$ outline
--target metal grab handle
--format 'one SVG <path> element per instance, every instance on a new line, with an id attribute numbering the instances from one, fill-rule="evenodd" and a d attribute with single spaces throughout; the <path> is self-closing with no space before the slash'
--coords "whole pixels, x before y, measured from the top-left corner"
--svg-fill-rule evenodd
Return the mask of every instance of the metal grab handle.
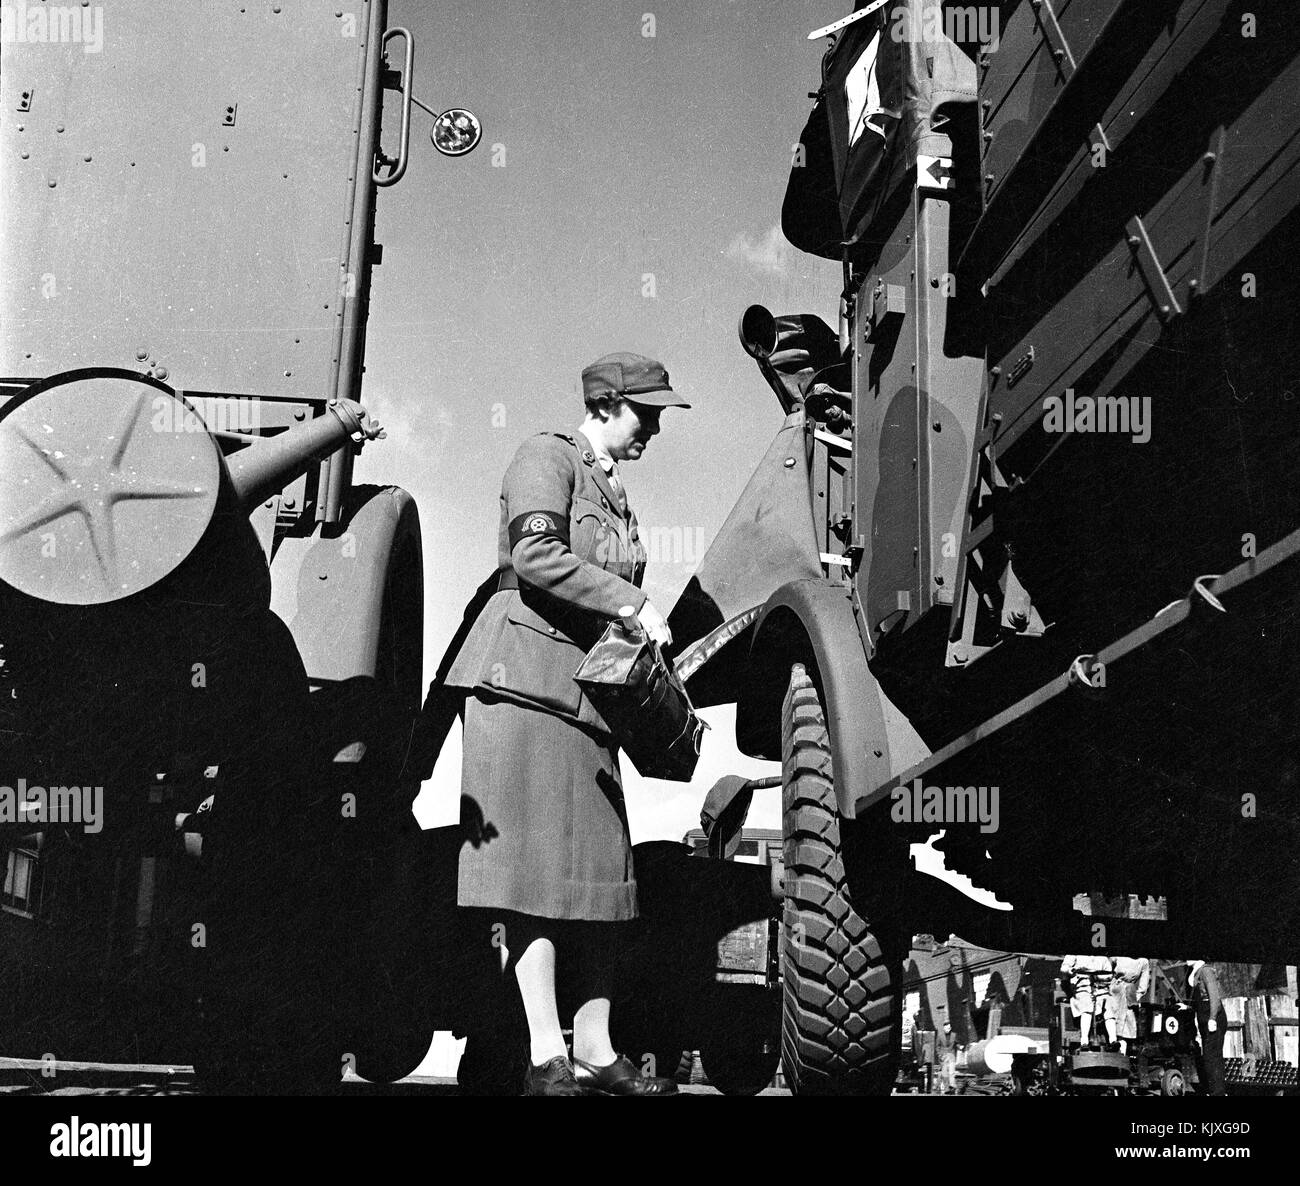
<path id="1" fill-rule="evenodd" d="M 408 162 L 411 107 L 412 103 L 414 42 L 410 30 L 404 27 L 395 27 L 386 31 L 381 42 L 381 53 L 385 50 L 390 39 L 400 36 L 406 40 L 406 50 L 401 89 L 402 97 L 402 109 L 399 153 L 394 170 L 384 178 L 379 175 L 379 166 L 372 167 L 372 180 L 378 186 L 390 186 L 398 182 L 405 173 Z"/>

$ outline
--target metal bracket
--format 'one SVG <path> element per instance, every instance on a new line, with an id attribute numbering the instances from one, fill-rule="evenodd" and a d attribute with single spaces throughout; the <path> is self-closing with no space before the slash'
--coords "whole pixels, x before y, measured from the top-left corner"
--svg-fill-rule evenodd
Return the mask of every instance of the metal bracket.
<path id="1" fill-rule="evenodd" d="M 1208 281 L 1208 275 L 1212 228 L 1218 205 L 1219 193 L 1219 181 L 1223 171 L 1223 160 L 1227 141 L 1226 130 L 1221 124 L 1212 135 L 1209 146 L 1202 158 L 1206 171 L 1202 181 L 1204 195 L 1199 264 L 1196 274 L 1188 282 L 1190 296 L 1203 295 Z"/>
<path id="2" fill-rule="evenodd" d="M 34 92 L 33 88 L 26 88 L 21 92 L 17 108 L 18 112 L 26 112 L 30 111 Z"/>
<path id="3" fill-rule="evenodd" d="M 890 326 L 890 321 L 894 319 L 901 321 L 906 312 L 907 296 L 905 286 L 878 282 L 873 292 L 870 326 L 866 336 L 869 341 L 877 340 Z"/>
<path id="4" fill-rule="evenodd" d="M 1048 49 L 1056 63 L 1063 81 L 1068 81 L 1078 67 L 1054 13 L 1050 0 L 1030 0 L 1036 12 L 1040 29 Z"/>
<path id="5" fill-rule="evenodd" d="M 223 126 L 233 126 L 236 124 L 237 112 L 237 102 L 226 106 L 224 110 L 222 121 Z"/>
<path id="6" fill-rule="evenodd" d="M 1149 293 L 1161 319 L 1166 320 L 1183 312 L 1177 300 L 1152 245 L 1146 229 L 1140 217 L 1134 216 L 1126 225 L 1127 241 L 1146 283 Z"/>
<path id="7" fill-rule="evenodd" d="M 1006 384 L 1008 390 L 1012 388 L 1033 368 L 1036 358 L 1035 348 L 1031 345 L 1012 365 L 1007 373 Z"/>

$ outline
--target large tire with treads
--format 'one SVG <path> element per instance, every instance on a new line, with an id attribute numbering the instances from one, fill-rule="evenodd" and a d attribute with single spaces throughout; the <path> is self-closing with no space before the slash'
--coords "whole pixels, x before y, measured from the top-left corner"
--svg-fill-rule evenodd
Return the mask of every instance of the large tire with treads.
<path id="1" fill-rule="evenodd" d="M 897 1071 L 900 966 L 891 966 L 861 909 L 850 897 L 846 877 L 826 715 L 818 689 L 802 664 L 794 664 L 782 709 L 782 732 L 785 899 L 782 932 L 783 993 L 782 1057 L 787 1083 L 796 1094 L 889 1094 Z"/>

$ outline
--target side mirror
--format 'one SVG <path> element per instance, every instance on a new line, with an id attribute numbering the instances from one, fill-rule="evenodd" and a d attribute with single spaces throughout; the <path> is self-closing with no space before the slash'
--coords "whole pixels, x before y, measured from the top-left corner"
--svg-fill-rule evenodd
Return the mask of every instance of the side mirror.
<path id="1" fill-rule="evenodd" d="M 777 346 L 777 328 L 775 316 L 764 306 L 755 304 L 746 308 L 740 319 L 738 330 L 741 343 L 745 351 L 753 357 L 760 360 L 768 359 Z"/>
<path id="2" fill-rule="evenodd" d="M 482 126 L 476 115 L 465 109 L 451 108 L 436 117 L 431 133 L 431 140 L 436 150 L 447 156 L 463 156 L 472 151 L 479 143 L 482 137 Z"/>

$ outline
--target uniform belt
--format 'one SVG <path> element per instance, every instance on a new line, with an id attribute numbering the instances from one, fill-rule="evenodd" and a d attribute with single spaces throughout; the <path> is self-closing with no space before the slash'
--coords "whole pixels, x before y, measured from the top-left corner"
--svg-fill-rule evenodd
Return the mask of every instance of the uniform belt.
<path id="1" fill-rule="evenodd" d="M 516 590 L 520 588 L 519 578 L 512 568 L 499 571 L 498 580 L 497 591 Z"/>

